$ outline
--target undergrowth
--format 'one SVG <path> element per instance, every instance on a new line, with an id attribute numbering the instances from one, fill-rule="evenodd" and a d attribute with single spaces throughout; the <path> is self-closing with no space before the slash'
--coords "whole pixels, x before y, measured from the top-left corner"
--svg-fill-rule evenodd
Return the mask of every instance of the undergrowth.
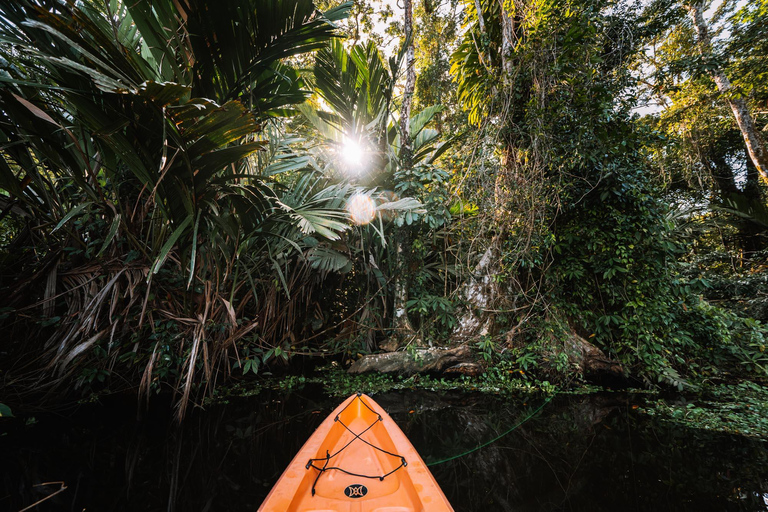
<path id="1" fill-rule="evenodd" d="M 685 427 L 702 429 L 759 438 L 768 440 L 768 388 L 753 382 L 746 381 L 735 385 L 717 385 L 704 389 L 699 396 L 692 398 L 684 398 L 678 397 L 674 399 L 660 398 L 640 408 L 641 413 L 658 418 L 663 421 L 680 425 Z"/>

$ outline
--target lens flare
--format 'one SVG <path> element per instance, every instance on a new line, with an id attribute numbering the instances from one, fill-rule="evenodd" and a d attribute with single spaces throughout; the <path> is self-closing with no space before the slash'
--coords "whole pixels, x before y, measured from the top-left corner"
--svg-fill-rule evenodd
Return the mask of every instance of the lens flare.
<path id="1" fill-rule="evenodd" d="M 342 159 L 349 169 L 358 172 L 364 167 L 365 152 L 363 147 L 359 141 L 352 139 L 345 139 L 341 148 L 341 155 Z"/>
<path id="2" fill-rule="evenodd" d="M 364 225 L 369 223 L 375 218 L 376 208 L 374 202 L 369 196 L 362 194 L 354 194 L 348 201 L 346 208 L 350 215 L 352 222 L 358 225 Z"/>

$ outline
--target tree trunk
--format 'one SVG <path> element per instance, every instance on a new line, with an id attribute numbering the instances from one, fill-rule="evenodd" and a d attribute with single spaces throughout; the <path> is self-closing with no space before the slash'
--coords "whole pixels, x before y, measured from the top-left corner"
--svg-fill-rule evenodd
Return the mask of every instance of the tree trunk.
<path id="1" fill-rule="evenodd" d="M 434 372 L 441 373 L 464 363 L 465 365 L 455 370 L 467 371 L 466 365 L 474 362 L 474 357 L 471 349 L 464 344 L 450 349 L 440 348 L 418 349 L 414 352 L 404 351 L 381 354 L 366 355 L 354 362 L 347 372 L 354 374 L 359 374 L 371 372 L 386 373 L 395 373 L 406 376 L 422 373 Z M 472 370 L 479 370 L 475 366 Z"/>
<path id="2" fill-rule="evenodd" d="M 504 6 L 505 2 L 504 0 L 499 0 L 501 11 L 502 45 L 502 49 L 501 53 L 502 59 L 502 67 L 505 83 L 511 78 L 512 72 L 512 61 L 511 57 L 512 51 L 512 42 L 514 35 L 514 20 Z"/>
<path id="3" fill-rule="evenodd" d="M 403 242 L 398 240 L 396 249 L 397 259 L 397 273 L 394 280 L 395 293 L 394 302 L 395 327 L 398 337 L 403 337 L 412 336 L 414 332 L 412 325 L 409 319 L 406 306 L 408 297 L 407 290 L 407 281 L 404 277 L 406 273 L 405 271 L 406 263 L 403 248 Z"/>
<path id="4" fill-rule="evenodd" d="M 475 0 L 475 8 L 477 13 L 479 29 L 480 29 L 480 33 L 484 36 L 487 34 L 486 30 L 484 18 L 481 5 L 479 0 Z"/>
<path id="5" fill-rule="evenodd" d="M 495 326 L 495 315 L 492 311 L 498 304 L 503 292 L 496 277 L 501 273 L 502 245 L 508 234 L 507 227 L 510 222 L 510 204 L 512 200 L 512 189 L 516 184 L 514 139 L 503 136 L 503 148 L 499 168 L 494 180 L 494 201 L 493 222 L 495 229 L 495 235 L 471 274 L 470 279 L 463 285 L 462 296 L 468 305 L 452 335 L 453 341 L 464 341 L 480 336 L 494 334 Z"/>
<path id="6" fill-rule="evenodd" d="M 715 67 L 709 72 L 720 92 L 727 99 L 745 142 L 747 151 L 755 167 L 764 181 L 768 184 L 768 153 L 759 132 L 756 127 L 747 103 L 734 88 L 722 69 Z M 703 58 L 710 59 L 712 55 L 712 48 L 707 26 L 703 16 L 703 6 L 701 2 L 693 2 L 688 7 L 698 37 L 697 46 L 698 52 Z"/>
<path id="7" fill-rule="evenodd" d="M 465 341 L 480 336 L 491 334 L 493 330 L 494 322 L 493 314 L 488 311 L 499 294 L 499 286 L 494 277 L 498 274 L 500 257 L 500 240 L 495 236 L 478 263 L 469 279 L 464 285 L 462 292 L 463 297 L 469 306 L 460 318 L 458 324 L 452 334 L 452 341 Z"/>
<path id="8" fill-rule="evenodd" d="M 415 54 L 413 38 L 413 11 L 412 0 L 404 0 L 405 20 L 405 38 L 408 46 L 406 52 L 406 79 L 400 115 L 401 147 L 400 157 L 403 167 L 410 167 L 411 163 L 411 145 L 409 123 L 416 79 L 415 72 Z"/>
<path id="9" fill-rule="evenodd" d="M 400 165 L 404 168 L 410 168 L 412 164 L 412 157 L 409 122 L 411 114 L 412 101 L 415 87 L 415 58 L 413 38 L 413 9 L 412 0 L 404 0 L 405 39 L 408 46 L 406 52 L 406 80 L 400 115 L 401 144 L 400 153 Z M 408 317 L 406 306 L 408 297 L 407 292 L 408 281 L 405 277 L 404 269 L 407 263 L 407 253 L 402 239 L 398 239 L 396 248 L 397 258 L 397 273 L 394 280 L 395 295 L 394 300 L 394 306 L 396 338 L 412 337 L 415 333 Z M 390 344 L 393 348 L 400 343 Z"/>
<path id="10" fill-rule="evenodd" d="M 520 178 L 516 171 L 516 140 L 510 136 L 502 136 L 503 146 L 500 165 L 494 180 L 494 205 L 493 220 L 495 236 L 475 267 L 469 280 L 463 287 L 462 294 L 469 307 L 460 318 L 452 336 L 453 340 L 467 340 L 475 337 L 494 334 L 495 326 L 495 310 L 501 300 L 504 293 L 496 277 L 501 273 L 502 247 L 508 235 L 507 228 L 510 222 L 510 206 L 515 188 L 519 186 Z M 514 62 L 512 57 L 515 32 L 515 19 L 505 6 L 505 0 L 498 0 L 501 10 L 501 86 L 500 91 L 507 99 L 512 97 Z M 479 1 L 475 1 L 475 6 L 481 31 L 484 35 L 485 27 Z"/>

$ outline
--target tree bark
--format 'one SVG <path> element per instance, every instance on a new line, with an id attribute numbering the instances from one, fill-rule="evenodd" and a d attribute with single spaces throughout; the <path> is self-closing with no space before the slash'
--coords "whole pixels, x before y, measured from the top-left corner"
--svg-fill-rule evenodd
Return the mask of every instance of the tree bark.
<path id="1" fill-rule="evenodd" d="M 403 248 L 403 242 L 398 240 L 396 249 L 397 259 L 397 274 L 394 281 L 395 294 L 394 301 L 395 328 L 397 331 L 397 336 L 402 337 L 412 336 L 414 331 L 407 312 L 407 301 L 408 297 L 407 290 L 407 281 L 404 277 L 405 274 L 404 269 L 406 265 Z"/>
<path id="2" fill-rule="evenodd" d="M 410 122 L 412 101 L 415 88 L 415 57 L 413 37 L 413 0 L 404 0 L 405 36 L 407 46 L 406 55 L 406 79 L 400 115 L 401 146 L 400 151 L 400 163 L 402 168 L 410 168 L 412 164 L 412 156 L 409 121 Z M 405 279 L 403 270 L 407 262 L 406 253 L 402 239 L 397 241 L 397 265 L 398 271 L 394 281 L 395 294 L 394 301 L 395 327 L 398 337 L 412 336 L 414 333 L 412 325 L 408 317 L 406 306 L 408 297 L 407 292 L 407 279 Z"/>
<path id="3" fill-rule="evenodd" d="M 730 106 L 745 142 L 746 148 L 750 158 L 763 180 L 768 184 L 768 152 L 758 130 L 755 125 L 749 107 L 744 99 L 739 96 L 722 69 L 715 67 L 709 72 L 720 92 L 728 102 Z M 703 15 L 703 6 L 701 2 L 695 2 L 687 6 L 693 22 L 698 39 L 696 43 L 699 54 L 703 57 L 709 59 L 712 55 L 712 47 L 707 25 Z"/>
<path id="4" fill-rule="evenodd" d="M 487 34 L 486 30 L 484 18 L 481 5 L 479 0 L 475 0 L 475 8 L 477 13 L 479 29 L 480 29 L 480 33 L 484 36 Z"/>
<path id="5" fill-rule="evenodd" d="M 501 271 L 502 246 L 507 234 L 507 226 L 510 221 L 509 208 L 513 183 L 516 178 L 514 170 L 514 140 L 505 136 L 500 165 L 494 180 L 494 204 L 493 221 L 496 233 L 474 269 L 469 280 L 463 285 L 462 296 L 469 306 L 461 316 L 452 334 L 452 341 L 465 341 L 481 336 L 494 334 L 495 326 L 495 315 L 492 311 L 503 293 L 496 278 Z"/>
<path id="6" fill-rule="evenodd" d="M 480 336 L 491 334 L 494 326 L 493 315 L 486 310 L 493 308 L 493 303 L 499 294 L 498 285 L 494 278 L 499 272 L 500 244 L 498 237 L 494 237 L 478 263 L 469 279 L 464 285 L 462 292 L 463 297 L 468 304 L 468 308 L 459 319 L 458 324 L 452 334 L 452 341 L 465 341 Z"/>
<path id="7" fill-rule="evenodd" d="M 410 118 L 416 78 L 415 73 L 415 53 L 413 37 L 413 0 L 404 0 L 405 20 L 405 38 L 408 46 L 406 52 L 406 78 L 400 115 L 401 147 L 401 153 L 400 158 L 405 168 L 411 166 L 411 146 L 409 122 Z"/>
<path id="8" fill-rule="evenodd" d="M 433 372 L 443 372 L 462 363 L 474 363 L 474 357 L 470 348 L 464 344 L 450 349 L 440 348 L 418 349 L 414 352 L 404 351 L 367 355 L 354 362 L 348 370 L 349 373 L 358 374 L 371 372 L 388 373 L 395 373 L 406 376 L 422 373 Z"/>
<path id="9" fill-rule="evenodd" d="M 514 20 L 505 7 L 505 0 L 499 0 L 501 12 L 502 44 L 501 52 L 502 62 L 502 67 L 505 83 L 511 79 L 512 71 L 512 61 L 511 57 L 512 51 L 512 42 L 514 35 Z"/>

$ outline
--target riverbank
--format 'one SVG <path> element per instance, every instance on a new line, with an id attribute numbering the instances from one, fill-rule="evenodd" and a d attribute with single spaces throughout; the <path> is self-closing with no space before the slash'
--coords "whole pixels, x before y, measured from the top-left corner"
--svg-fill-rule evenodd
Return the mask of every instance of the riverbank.
<path id="1" fill-rule="evenodd" d="M 358 375 L 346 373 L 336 365 L 329 365 L 318 369 L 309 376 L 292 375 L 281 377 L 265 377 L 218 389 L 213 397 L 206 400 L 202 406 L 223 405 L 234 399 L 258 395 L 266 391 L 290 392 L 299 391 L 308 386 L 320 387 L 326 396 L 342 398 L 356 392 L 377 395 L 384 393 L 417 391 L 474 393 L 510 399 L 541 399 L 557 395 L 576 396 L 603 395 L 617 395 L 639 397 L 634 405 L 638 412 L 671 424 L 768 440 L 768 386 L 748 380 L 737 380 L 733 383 L 718 383 L 706 382 L 682 391 L 635 389 L 614 389 L 582 383 L 568 387 L 556 386 L 549 382 L 526 377 L 525 372 L 490 368 L 486 374 L 478 377 L 463 376 L 452 378 L 418 375 L 407 377 L 376 373 Z"/>

